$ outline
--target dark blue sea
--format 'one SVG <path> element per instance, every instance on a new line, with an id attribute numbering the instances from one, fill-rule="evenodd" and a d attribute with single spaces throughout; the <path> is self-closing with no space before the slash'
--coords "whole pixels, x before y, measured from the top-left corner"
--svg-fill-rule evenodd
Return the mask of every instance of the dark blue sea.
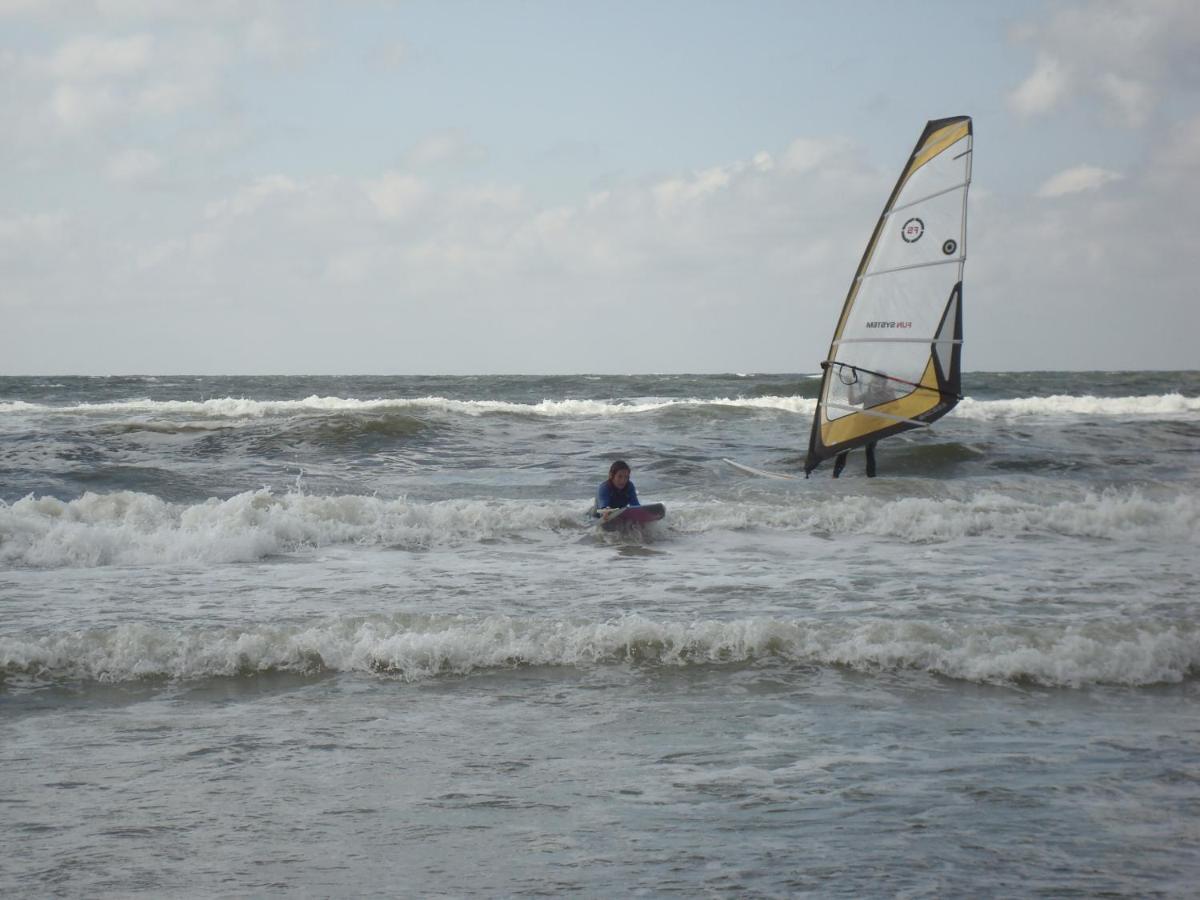
<path id="1" fill-rule="evenodd" d="M 801 471 L 819 382 L 813 375 L 0 378 L 0 895 L 50 897 L 661 897 L 1195 897 L 1200 871 L 1200 373 L 1195 372 L 967 373 L 960 406 L 931 428 L 881 442 L 878 479 L 866 479 L 858 452 L 837 481 L 825 463 L 806 481 Z M 584 515 L 613 458 L 626 458 L 642 501 L 666 504 L 665 520 L 621 533 L 600 533 Z M 727 460 L 796 478 L 754 477 Z"/>

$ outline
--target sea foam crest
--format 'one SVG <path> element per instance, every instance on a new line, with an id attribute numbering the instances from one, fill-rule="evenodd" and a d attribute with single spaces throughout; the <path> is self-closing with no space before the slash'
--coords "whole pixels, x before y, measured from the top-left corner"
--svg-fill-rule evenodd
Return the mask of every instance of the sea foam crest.
<path id="1" fill-rule="evenodd" d="M 732 397 L 717 398 L 544 399 L 534 404 L 495 400 L 466 400 L 441 397 L 357 399 L 314 395 L 300 400 L 260 400 L 230 397 L 196 401 L 159 401 L 147 399 L 55 406 L 17 401 L 0 402 L 0 413 L 40 414 L 185 416 L 222 419 L 255 419 L 319 413 L 440 412 L 472 416 L 491 414 L 530 415 L 545 417 L 606 417 L 639 414 L 679 408 L 730 408 L 776 410 L 808 416 L 816 410 L 816 399 L 794 396 Z M 1057 395 L 997 400 L 963 399 L 949 415 L 974 420 L 999 420 L 1019 417 L 1108 416 L 1189 417 L 1200 412 L 1200 398 L 1171 393 L 1163 395 L 1112 397 Z"/>
<path id="2" fill-rule="evenodd" d="M 772 409 L 811 414 L 815 407 L 815 400 L 797 397 L 768 396 L 749 398 L 647 398 L 627 400 L 607 399 L 544 399 L 533 404 L 494 400 L 464 400 L 442 397 L 357 399 L 314 395 L 300 400 L 256 400 L 230 397 L 200 401 L 157 401 L 148 399 L 56 406 L 33 404 L 17 401 L 0 404 L 0 412 L 99 415 L 122 414 L 165 416 L 176 415 L 232 419 L 249 419 L 310 413 L 402 411 L 438 411 L 474 416 L 497 413 L 551 417 L 581 417 L 614 416 L 643 413 L 679 407 L 725 406 L 758 409 Z"/>
<path id="3" fill-rule="evenodd" d="M 403 616 L 331 620 L 317 625 L 232 629 L 174 628 L 141 624 L 34 637 L 0 636 L 0 677 L 121 682 L 147 678 L 194 679 L 271 672 L 363 672 L 413 680 L 527 666 L 663 665 L 667 666 L 728 665 L 764 660 L 804 666 L 834 666 L 869 672 L 911 669 L 973 682 L 1026 682 L 1067 688 L 1102 683 L 1137 686 L 1179 682 L 1200 671 L 1200 631 L 1194 623 L 1100 623 L 1027 627 L 1001 623 L 956 624 L 878 620 L 847 625 L 772 618 L 667 622 L 633 614 L 606 621 L 586 623 L 495 616 L 482 619 Z"/>
<path id="4" fill-rule="evenodd" d="M 1028 416 L 1047 417 L 1060 416 L 1171 417 L 1200 413 L 1200 397 L 1187 397 L 1177 392 L 1163 395 L 1111 397 L 1061 395 L 982 401 L 967 397 L 956 406 L 951 415 L 974 420 L 993 420 Z"/>
<path id="5" fill-rule="evenodd" d="M 557 532 L 579 533 L 585 526 L 582 498 L 577 505 L 542 501 L 465 499 L 425 502 L 357 495 L 320 496 L 296 492 L 277 494 L 266 488 L 195 504 L 174 504 L 143 492 L 88 493 L 72 501 L 30 496 L 9 505 L 0 502 L 0 564 L 39 567 L 81 567 L 125 564 L 246 562 L 326 546 L 353 544 L 404 549 L 419 549 Z M 1162 539 L 1176 542 L 1200 535 L 1200 499 L 1188 494 L 1157 500 L 1134 493 L 1104 492 L 1044 505 L 987 492 L 965 499 L 905 498 L 881 502 L 876 498 L 855 495 L 807 503 L 675 502 L 667 522 L 651 526 L 650 535 L 665 538 L 710 532 L 763 529 L 832 534 L 868 534 L 899 542 L 941 542 L 969 536 L 1049 534 L 1118 540 Z"/>
<path id="6" fill-rule="evenodd" d="M 184 562 L 246 562 L 308 548 L 342 544 L 359 544 L 417 549 L 434 545 L 478 541 L 514 534 L 580 524 L 582 510 L 551 503 L 473 500 L 454 500 L 424 503 L 357 495 L 317 496 L 297 492 L 277 494 L 265 488 L 221 500 L 213 498 L 193 505 L 169 503 L 153 495 L 135 492 L 89 493 L 67 503 L 52 497 L 27 497 L 8 506 L 0 502 L 0 563 L 45 567 Z"/>
<path id="7" fill-rule="evenodd" d="M 764 528 L 839 534 L 866 534 L 908 542 L 937 542 L 978 535 L 1014 536 L 1032 534 L 1051 534 L 1093 538 L 1126 539 L 1166 538 L 1174 541 L 1192 534 L 1200 538 L 1200 498 L 1182 493 L 1168 499 L 1151 499 L 1138 492 L 1105 491 L 1047 504 L 1036 503 L 995 492 L 982 492 L 967 499 L 902 498 L 885 502 L 871 496 L 852 496 L 811 503 L 784 505 L 735 504 L 715 502 L 679 507 L 672 512 L 671 527 L 679 533 Z"/>

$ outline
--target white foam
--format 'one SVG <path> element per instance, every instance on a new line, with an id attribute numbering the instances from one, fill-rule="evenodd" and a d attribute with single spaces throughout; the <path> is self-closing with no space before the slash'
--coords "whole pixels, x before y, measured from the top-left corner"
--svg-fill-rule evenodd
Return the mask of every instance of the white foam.
<path id="1" fill-rule="evenodd" d="M 310 413 L 401 411 L 406 412 L 441 412 L 472 416 L 495 414 L 529 415 L 552 418 L 605 417 L 633 415 L 678 408 L 726 407 L 748 409 L 778 410 L 804 416 L 813 415 L 816 399 L 792 396 L 704 398 L 544 399 L 535 403 L 453 399 L 442 397 L 356 399 L 313 395 L 299 400 L 256 400 L 230 397 L 200 401 L 158 401 L 147 399 L 55 406 L 15 401 L 0 402 L 0 413 L 75 415 L 128 415 L 173 416 L 247 420 Z M 1174 393 L 1162 395 L 1111 397 L 1058 395 L 1000 400 L 963 399 L 949 415 L 972 420 L 1002 420 L 1020 417 L 1108 416 L 1115 417 L 1190 417 L 1200 412 L 1200 399 Z"/>
<path id="2" fill-rule="evenodd" d="M 868 534 L 899 541 L 936 542 L 977 535 L 1012 536 L 1031 534 L 1050 534 L 1109 539 L 1141 539 L 1164 537 L 1176 541 L 1194 535 L 1200 538 L 1200 501 L 1193 495 L 1180 494 L 1168 500 L 1152 500 L 1138 493 L 1109 490 L 1048 504 L 1038 504 L 987 491 L 965 499 L 906 498 L 882 502 L 876 497 L 856 496 L 787 506 L 713 502 L 673 508 L 671 524 L 676 531 L 698 533 L 716 530 L 767 528 L 842 534 Z"/>
<path id="3" fill-rule="evenodd" d="M 195 504 L 172 504 L 144 492 L 88 493 L 72 501 L 30 496 L 9 505 L 0 502 L 0 564 L 36 567 L 66 567 L 193 562 L 236 563 L 340 544 L 418 549 L 582 529 L 585 499 L 574 504 L 517 500 L 456 500 L 424 502 L 356 495 L 322 496 L 293 492 L 277 494 L 267 488 Z M 966 499 L 905 498 L 887 501 L 861 495 L 804 503 L 672 502 L 670 518 L 655 532 L 663 536 L 760 529 L 839 534 L 867 534 L 902 542 L 942 542 L 970 536 L 1059 535 L 1117 540 L 1164 540 L 1176 543 L 1200 538 L 1200 500 L 1188 494 L 1155 501 L 1136 492 L 1107 491 L 1042 505 L 987 491 Z"/>
<path id="4" fill-rule="evenodd" d="M 332 619 L 318 625 L 232 629 L 160 627 L 140 624 L 35 637 L 0 637 L 0 673 L 46 679 L 79 679 L 118 682 L 150 677 L 191 679 L 272 671 L 376 673 L 410 680 L 524 666 L 588 666 L 632 663 L 670 666 L 725 665 L 772 659 L 795 665 L 840 666 L 867 672 L 913 669 L 972 682 L 1026 681 L 1049 686 L 1074 687 L 1103 683 L 1139 686 L 1182 681 L 1200 669 L 1200 631 L 1194 625 L 1149 622 L 1026 627 L 997 623 L 950 625 L 944 623 L 878 620 L 847 625 L 771 618 L 669 622 L 629 615 L 601 622 L 586 623 L 494 616 L 481 619 L 414 617 Z"/>
<path id="5" fill-rule="evenodd" d="M 728 406 L 812 413 L 816 401 L 793 397 L 725 398 L 707 399 L 642 398 L 624 401 L 609 399 L 544 399 L 534 404 L 484 400 L 459 400 L 436 396 L 416 398 L 365 400 L 314 395 L 300 400 L 255 400 L 231 397 L 201 401 L 157 401 L 146 399 L 104 403 L 86 403 L 67 406 L 49 406 L 16 401 L 0 404 L 0 412 L 36 412 L 56 414 L 105 414 L 184 415 L 215 418 L 248 419 L 312 412 L 371 412 L 384 410 L 449 412 L 474 416 L 496 413 L 520 414 L 553 417 L 613 416 L 643 413 L 676 407 Z"/>
<path id="6" fill-rule="evenodd" d="M 141 492 L 89 493 L 67 503 L 52 497 L 27 497 L 8 506 L 0 502 L 0 563 L 44 567 L 185 562 L 243 562 L 315 547 L 350 543 L 415 549 L 440 544 L 470 542 L 568 525 L 572 517 L 581 522 L 582 502 L 577 510 L 545 502 L 462 500 L 422 503 L 365 496 L 315 496 L 298 493 L 277 494 L 266 488 L 221 500 L 213 499 L 194 505 L 173 504 Z"/>
<path id="7" fill-rule="evenodd" d="M 952 411 L 951 415 L 973 420 L 993 420 L 1020 417 L 1054 417 L 1059 416 L 1164 417 L 1168 418 L 1200 413 L 1200 398 L 1190 398 L 1177 393 L 1161 395 L 1112 397 L 1057 395 L 1000 400 L 980 401 L 967 397 Z"/>

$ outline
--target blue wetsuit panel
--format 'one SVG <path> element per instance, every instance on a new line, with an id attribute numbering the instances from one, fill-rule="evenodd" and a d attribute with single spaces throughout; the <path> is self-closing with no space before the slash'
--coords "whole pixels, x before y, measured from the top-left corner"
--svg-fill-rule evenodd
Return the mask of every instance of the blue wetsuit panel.
<path id="1" fill-rule="evenodd" d="M 596 504 L 596 509 L 615 508 L 621 508 L 629 506 L 640 506 L 635 487 L 632 481 L 628 482 L 623 490 L 617 490 L 610 481 L 606 480 L 599 487 L 597 491 Z"/>

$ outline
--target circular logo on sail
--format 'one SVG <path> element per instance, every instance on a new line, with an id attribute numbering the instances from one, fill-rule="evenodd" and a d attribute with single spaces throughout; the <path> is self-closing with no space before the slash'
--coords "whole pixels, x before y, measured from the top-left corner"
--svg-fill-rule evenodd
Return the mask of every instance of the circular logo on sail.
<path id="1" fill-rule="evenodd" d="M 952 239 L 947 239 L 942 246 L 942 250 L 945 255 L 953 255 L 957 249 L 957 242 Z"/>
<path id="2" fill-rule="evenodd" d="M 909 243 L 913 243 L 919 240 L 922 236 L 924 232 L 924 222 L 919 218 L 914 217 L 906 221 L 903 226 L 901 232 L 903 240 Z"/>

